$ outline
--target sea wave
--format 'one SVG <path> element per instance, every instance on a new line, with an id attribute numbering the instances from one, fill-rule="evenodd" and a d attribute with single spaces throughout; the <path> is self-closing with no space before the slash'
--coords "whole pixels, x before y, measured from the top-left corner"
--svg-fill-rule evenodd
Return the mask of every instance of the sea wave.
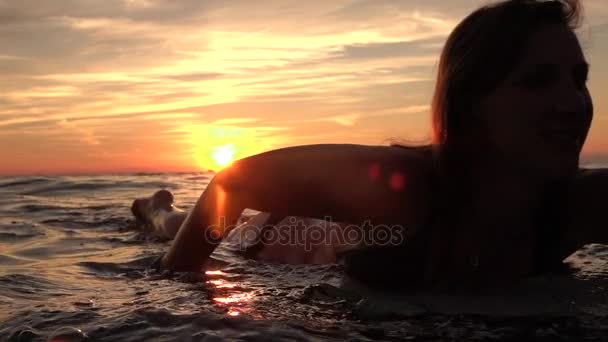
<path id="1" fill-rule="evenodd" d="M 47 177 L 37 177 L 33 178 L 27 177 L 29 178 L 17 178 L 9 180 L 4 182 L 0 182 L 0 188 L 7 188 L 12 187 L 25 186 L 35 184 L 46 183 L 50 181 L 51 179 Z"/>
<path id="2" fill-rule="evenodd" d="M 42 196 L 69 194 L 80 194 L 84 192 L 92 192 L 118 190 L 124 191 L 128 189 L 171 189 L 171 190 L 179 188 L 177 184 L 159 181 L 137 182 L 129 180 L 116 181 L 104 180 L 99 180 L 95 182 L 85 182 L 63 181 L 29 190 L 23 193 L 23 195 L 33 195 Z"/>
<path id="3" fill-rule="evenodd" d="M 46 177 L 0 177 L 0 320 L 0 340 L 46 340 L 54 336 L 69 336 L 76 341 L 85 334 L 96 341 L 187 340 L 356 340 L 397 340 L 407 338 L 429 340 L 505 339 L 542 338 L 547 340 L 596 338 L 608 335 L 608 301 L 605 294 L 607 278 L 608 246 L 590 245 L 582 249 L 572 261 L 581 268 L 574 273 L 581 279 L 573 286 L 548 279 L 547 285 L 539 284 L 540 294 L 560 286 L 561 299 L 578 301 L 575 306 L 585 309 L 584 313 L 509 317 L 484 314 L 452 314 L 429 312 L 431 302 L 422 302 L 424 311 L 415 311 L 411 304 L 422 299 L 360 291 L 344 282 L 343 269 L 340 265 L 281 265 L 246 259 L 220 244 L 206 266 L 208 273 L 194 273 L 200 277 L 154 271 L 149 267 L 153 259 L 165 252 L 170 244 L 135 230 L 130 209 L 133 199 L 149 196 L 161 188 L 171 189 L 179 206 L 192 206 L 213 174 L 181 173 Z M 398 263 L 377 266 L 389 272 L 400 272 Z M 524 306 L 532 304 L 536 296 L 522 301 Z M 445 306 L 448 300 L 438 303 Z"/>
<path id="4" fill-rule="evenodd" d="M 69 296 L 71 288 L 67 288 L 57 283 L 48 280 L 43 277 L 33 275 L 15 274 L 8 274 L 0 277 L 0 288 L 4 297 L 19 301 L 20 300 L 25 300 L 29 302 L 34 301 L 46 301 L 50 297 L 65 296 Z"/>
<path id="5" fill-rule="evenodd" d="M 41 221 L 41 223 L 51 226 L 67 228 L 94 228 L 109 227 L 118 230 L 123 229 L 131 224 L 132 220 L 123 216 L 115 216 L 117 217 L 96 218 L 92 217 L 91 220 L 80 220 L 60 218 L 46 219 Z"/>

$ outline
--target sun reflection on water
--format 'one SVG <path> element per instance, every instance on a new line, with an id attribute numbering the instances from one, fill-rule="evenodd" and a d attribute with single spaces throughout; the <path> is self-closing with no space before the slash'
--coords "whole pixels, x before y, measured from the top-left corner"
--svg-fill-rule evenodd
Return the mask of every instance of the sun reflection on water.
<path id="1" fill-rule="evenodd" d="M 221 280 L 209 280 L 208 283 L 215 285 L 216 288 L 233 288 L 237 286 L 236 284 L 230 283 L 226 283 L 225 281 Z"/>
<path id="2" fill-rule="evenodd" d="M 220 270 L 208 270 L 204 272 L 206 273 L 204 274 L 209 275 L 225 275 L 225 273 Z"/>
<path id="3" fill-rule="evenodd" d="M 220 303 L 229 304 L 238 303 L 236 304 L 242 303 L 246 303 L 250 301 L 253 297 L 253 293 L 237 293 L 224 297 L 217 297 L 213 298 L 213 300 Z"/>
<path id="4" fill-rule="evenodd" d="M 216 304 L 225 309 L 228 316 L 235 317 L 240 315 L 243 313 L 249 313 L 251 310 L 250 306 L 255 296 L 253 291 L 246 292 L 240 291 L 240 284 L 231 282 L 220 278 L 226 274 L 220 270 L 211 270 L 205 272 L 207 276 L 212 276 L 213 278 L 206 281 L 206 284 L 210 285 L 212 289 L 217 290 L 212 299 Z"/>

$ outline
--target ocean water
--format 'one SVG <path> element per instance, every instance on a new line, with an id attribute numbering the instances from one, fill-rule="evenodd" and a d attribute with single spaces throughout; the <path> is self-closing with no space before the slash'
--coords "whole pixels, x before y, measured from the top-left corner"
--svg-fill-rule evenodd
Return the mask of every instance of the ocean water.
<path id="1" fill-rule="evenodd" d="M 205 275 L 156 273 L 147 266 L 170 244 L 134 230 L 130 209 L 133 199 L 147 196 L 162 188 L 173 191 L 178 207 L 191 208 L 213 174 L 183 173 L 44 177 L 0 177 L 0 340 L 21 341 L 156 341 L 277 340 L 307 341 L 312 340 L 476 340 L 524 338 L 608 340 L 608 246 L 590 244 L 570 258 L 574 270 L 572 275 L 533 280 L 510 293 L 480 297 L 454 297 L 429 294 L 380 294 L 344 279 L 341 265 L 297 266 L 263 263 L 245 259 L 222 246 L 217 249 Z M 397 260 L 395 265 L 378 265 L 394 273 L 400 269 Z"/>

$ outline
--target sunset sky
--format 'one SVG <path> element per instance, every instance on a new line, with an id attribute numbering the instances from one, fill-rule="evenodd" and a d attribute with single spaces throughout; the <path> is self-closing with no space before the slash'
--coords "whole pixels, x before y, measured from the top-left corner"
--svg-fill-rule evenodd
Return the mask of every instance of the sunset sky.
<path id="1" fill-rule="evenodd" d="M 486 1 L 472 0 L 87 0 L 0 0 L 0 174 L 30 174 L 154 171 L 193 171 L 218 168 L 229 160 L 275 148 L 312 143 L 342 143 L 385 144 L 392 138 L 420 143 L 429 137 L 429 106 L 440 49 L 450 31 L 465 16 Z M 608 0 L 585 0 L 585 23 L 578 33 L 591 67 L 589 86 L 595 105 L 594 123 L 584 151 L 584 161 L 608 162 L 608 66 Z"/>

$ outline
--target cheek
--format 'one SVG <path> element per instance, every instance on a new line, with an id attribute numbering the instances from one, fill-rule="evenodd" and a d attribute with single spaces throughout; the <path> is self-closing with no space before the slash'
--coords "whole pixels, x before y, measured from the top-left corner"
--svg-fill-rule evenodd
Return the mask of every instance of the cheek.
<path id="1" fill-rule="evenodd" d="M 513 94 L 513 96 L 506 96 L 500 99 L 489 102 L 485 109 L 486 117 L 486 125 L 489 143 L 496 149 L 503 153 L 511 155 L 529 151 L 530 147 L 533 146 L 538 138 L 537 127 L 538 117 L 537 113 L 541 110 L 537 105 L 537 102 L 527 96 Z"/>

